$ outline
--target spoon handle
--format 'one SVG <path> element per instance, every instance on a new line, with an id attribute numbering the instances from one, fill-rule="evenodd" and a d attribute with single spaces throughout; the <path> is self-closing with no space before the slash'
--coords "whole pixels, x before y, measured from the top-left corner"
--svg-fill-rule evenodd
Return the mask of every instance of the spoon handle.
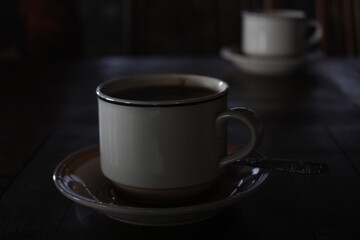
<path id="1" fill-rule="evenodd" d="M 282 172 L 302 174 L 317 174 L 322 173 L 328 170 L 328 166 L 323 163 L 303 161 L 294 160 L 286 159 L 273 159 L 258 157 L 251 157 L 247 158 L 243 158 L 238 161 L 240 164 L 249 166 L 269 169 Z"/>

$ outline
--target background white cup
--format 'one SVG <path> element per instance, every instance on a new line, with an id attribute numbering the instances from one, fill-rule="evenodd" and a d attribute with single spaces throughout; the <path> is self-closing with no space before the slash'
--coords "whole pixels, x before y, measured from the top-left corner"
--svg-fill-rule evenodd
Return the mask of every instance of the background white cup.
<path id="1" fill-rule="evenodd" d="M 305 54 L 310 46 L 316 43 L 321 39 L 323 31 L 320 23 L 314 20 L 307 20 L 305 12 L 296 10 L 273 10 L 275 11 L 263 12 L 254 12 L 242 11 L 242 38 L 241 48 L 243 53 L 247 55 L 254 55 L 260 57 L 285 57 L 300 56 Z M 306 33 L 313 27 L 313 31 L 311 36 L 306 36 Z"/>
<path id="2" fill-rule="evenodd" d="M 214 78 L 194 75 L 168 74 L 164 75 L 149 75 L 135 76 L 106 82 L 98 86 L 97 90 L 99 109 L 101 167 L 104 174 L 128 197 L 144 203 L 164 204 L 184 202 L 202 194 L 212 187 L 221 173 L 224 167 L 253 151 L 258 145 L 262 138 L 262 124 L 252 111 L 242 108 L 227 110 L 227 95 L 229 88 L 225 82 Z M 147 101 L 121 98 L 115 93 L 124 89 L 146 86 L 160 86 L 199 87 L 213 90 L 212 94 L 196 98 L 175 100 Z M 248 144 L 233 154 L 227 155 L 226 121 L 231 118 L 240 120 L 250 128 L 251 138 Z"/>

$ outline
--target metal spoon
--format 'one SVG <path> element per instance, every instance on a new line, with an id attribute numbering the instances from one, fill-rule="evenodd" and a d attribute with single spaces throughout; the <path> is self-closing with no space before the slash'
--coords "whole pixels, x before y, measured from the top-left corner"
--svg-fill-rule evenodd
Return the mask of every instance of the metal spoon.
<path id="1" fill-rule="evenodd" d="M 238 160 L 238 163 L 244 165 L 274 170 L 276 171 L 283 172 L 301 174 L 317 174 L 325 172 L 328 170 L 328 166 L 323 163 L 303 161 L 294 160 L 286 159 L 276 159 L 260 157 L 250 157 Z"/>

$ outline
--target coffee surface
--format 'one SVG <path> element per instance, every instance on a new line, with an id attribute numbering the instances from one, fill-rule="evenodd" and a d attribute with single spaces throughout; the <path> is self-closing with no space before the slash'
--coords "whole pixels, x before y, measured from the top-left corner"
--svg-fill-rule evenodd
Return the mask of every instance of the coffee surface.
<path id="1" fill-rule="evenodd" d="M 199 87 L 179 86 L 147 86 L 143 87 L 137 87 L 126 89 L 119 90 L 111 94 L 112 97 L 123 99 L 141 101 L 163 101 L 178 100 L 182 100 L 202 97 L 212 95 L 216 93 L 214 90 L 206 88 Z"/>

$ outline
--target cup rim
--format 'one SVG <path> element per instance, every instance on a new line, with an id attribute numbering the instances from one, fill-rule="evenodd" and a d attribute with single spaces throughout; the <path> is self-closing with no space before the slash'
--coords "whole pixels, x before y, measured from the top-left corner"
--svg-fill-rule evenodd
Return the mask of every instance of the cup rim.
<path id="1" fill-rule="evenodd" d="M 96 93 L 99 100 L 118 105 L 136 106 L 143 107 L 161 107 L 180 106 L 197 104 L 212 101 L 220 98 L 227 94 L 229 90 L 228 84 L 222 80 L 207 76 L 188 74 L 145 74 L 141 75 L 136 75 L 125 77 L 115 79 L 101 83 L 96 89 Z M 212 89 L 216 91 L 216 93 L 205 96 L 193 98 L 176 100 L 152 101 L 145 101 L 119 98 L 112 96 L 110 92 L 122 89 L 126 89 L 138 86 L 153 86 L 154 82 L 154 78 L 157 82 L 155 83 L 166 86 L 174 86 L 179 85 L 204 87 Z M 123 85 L 125 81 L 132 84 Z"/>
<path id="2" fill-rule="evenodd" d="M 245 15 L 258 17 L 271 18 L 285 20 L 302 20 L 306 19 L 306 12 L 301 10 L 291 9 L 275 9 L 273 10 L 259 10 L 255 11 L 243 10 L 242 13 L 243 16 L 247 16 Z"/>

